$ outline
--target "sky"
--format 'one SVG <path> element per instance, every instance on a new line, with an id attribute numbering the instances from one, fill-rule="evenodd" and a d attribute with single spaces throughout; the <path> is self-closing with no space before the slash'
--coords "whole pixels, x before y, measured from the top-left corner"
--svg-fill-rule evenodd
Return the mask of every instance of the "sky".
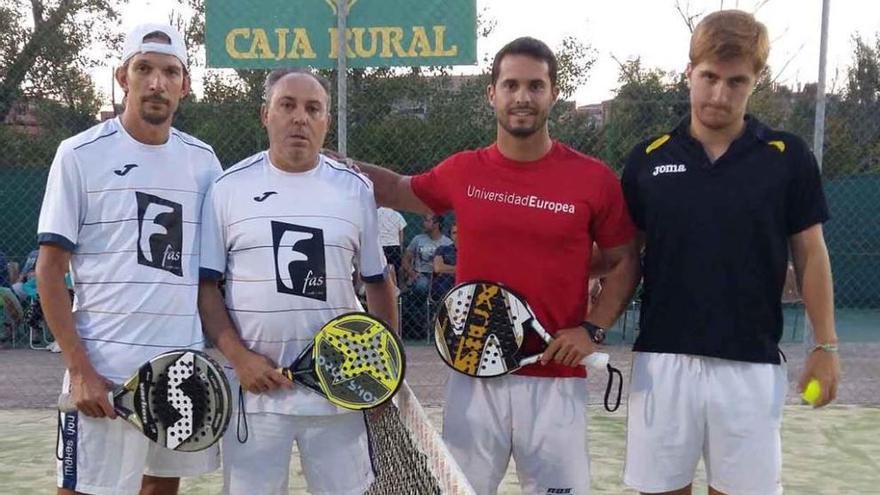
<path id="1" fill-rule="evenodd" d="M 611 98 L 617 85 L 617 61 L 640 56 L 644 67 L 683 71 L 687 63 L 689 32 L 675 8 L 676 0 L 477 0 L 477 11 L 497 21 L 496 27 L 488 38 L 478 41 L 478 58 L 493 54 L 507 42 L 519 36 L 528 35 L 542 39 L 555 49 L 566 36 L 574 36 L 596 50 L 596 60 L 587 83 L 577 90 L 574 97 L 579 105 L 599 102 Z M 817 81 L 818 73 L 822 0 L 679 0 L 692 14 L 707 13 L 720 8 L 738 8 L 755 13 L 757 18 L 767 25 L 771 41 L 769 64 L 779 82 L 792 86 Z M 843 85 L 852 50 L 852 35 L 858 33 L 871 41 L 880 30 L 880 0 L 830 0 L 826 85 L 829 90 Z M 122 27 L 125 31 L 140 22 L 167 22 L 170 11 L 179 4 L 172 0 L 132 0 L 123 10 Z M 93 74 L 101 92 L 108 96 L 111 67 L 94 69 Z M 198 95 L 200 71 L 194 70 L 194 87 Z M 463 72 L 472 72 L 474 68 L 456 68 Z"/>

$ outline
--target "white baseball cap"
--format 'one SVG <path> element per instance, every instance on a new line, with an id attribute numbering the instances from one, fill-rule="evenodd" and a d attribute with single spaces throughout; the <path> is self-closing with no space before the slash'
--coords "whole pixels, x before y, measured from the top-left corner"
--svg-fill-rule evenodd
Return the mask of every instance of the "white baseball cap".
<path id="1" fill-rule="evenodd" d="M 122 56 L 122 63 L 124 64 L 132 57 L 137 54 L 151 52 L 172 55 L 178 58 L 181 62 L 184 68 L 188 70 L 187 55 L 186 48 L 182 37 L 178 31 L 170 25 L 154 23 L 146 23 L 135 26 L 126 36 Z M 145 42 L 144 38 L 148 35 L 155 32 L 159 32 L 167 36 L 170 40 L 170 44 L 166 43 L 153 41 Z"/>

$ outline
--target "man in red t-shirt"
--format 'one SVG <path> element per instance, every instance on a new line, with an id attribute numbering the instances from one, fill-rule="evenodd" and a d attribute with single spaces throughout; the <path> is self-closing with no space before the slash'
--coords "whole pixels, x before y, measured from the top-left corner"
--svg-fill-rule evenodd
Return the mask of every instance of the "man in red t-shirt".
<path id="1" fill-rule="evenodd" d="M 497 117 L 497 142 L 487 148 L 455 154 L 426 173 L 409 178 L 375 166 L 359 164 L 374 183 L 377 203 L 397 209 L 439 214 L 454 209 L 458 227 L 457 282 L 479 279 L 501 282 L 524 296 L 555 340 L 543 354 L 541 363 L 522 368 L 516 374 L 488 380 L 453 373 L 448 383 L 443 434 L 447 444 L 478 494 L 495 493 L 513 454 L 524 493 L 587 493 L 589 489 L 589 457 L 586 439 L 586 371 L 578 363 L 595 349 L 591 336 L 612 325 L 629 301 L 638 276 L 638 258 L 632 241 L 634 232 L 617 178 L 607 166 L 550 138 L 546 120 L 558 95 L 556 58 L 546 44 L 532 38 L 520 38 L 506 45 L 495 57 L 488 97 Z M 604 290 L 588 315 L 590 265 L 595 242 L 605 265 Z M 538 338 L 526 344 L 539 349 Z"/>

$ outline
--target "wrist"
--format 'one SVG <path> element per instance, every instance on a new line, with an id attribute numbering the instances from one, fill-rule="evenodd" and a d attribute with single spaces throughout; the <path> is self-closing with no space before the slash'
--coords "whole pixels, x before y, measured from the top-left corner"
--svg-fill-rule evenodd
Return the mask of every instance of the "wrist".
<path id="1" fill-rule="evenodd" d="M 244 344 L 239 341 L 237 342 L 229 342 L 222 347 L 218 345 L 221 351 L 226 357 L 231 365 L 235 368 L 239 367 L 244 362 L 245 362 L 252 353 Z"/>
<path id="2" fill-rule="evenodd" d="M 87 360 L 85 361 L 78 361 L 71 364 L 68 368 L 69 375 L 73 378 L 90 378 L 98 374 L 90 362 Z"/>
<path id="3" fill-rule="evenodd" d="M 606 334 L 606 330 L 603 328 L 588 321 L 583 321 L 580 325 L 588 334 L 592 342 L 597 344 L 601 344 L 605 340 Z"/>
<path id="4" fill-rule="evenodd" d="M 839 349 L 836 341 L 829 343 L 816 343 L 810 350 L 810 354 L 817 351 L 821 351 L 831 353 L 838 353 Z"/>

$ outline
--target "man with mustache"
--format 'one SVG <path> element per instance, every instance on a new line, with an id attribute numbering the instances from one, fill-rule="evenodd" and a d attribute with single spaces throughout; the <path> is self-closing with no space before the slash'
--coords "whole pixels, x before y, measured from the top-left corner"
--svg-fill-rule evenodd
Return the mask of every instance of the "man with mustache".
<path id="1" fill-rule="evenodd" d="M 786 370 L 778 346 L 782 332 L 781 298 L 790 251 L 817 343 L 808 356 L 797 388 L 802 389 L 811 377 L 820 381 L 822 392 L 817 408 L 835 399 L 839 375 L 830 266 L 821 226 L 829 217 L 816 160 L 803 141 L 792 134 L 769 129 L 745 110 L 769 54 L 768 30 L 750 14 L 729 9 L 706 16 L 693 32 L 686 75 L 690 89 L 691 113 L 671 132 L 636 145 L 627 161 L 622 180 L 625 196 L 644 249 L 644 292 L 629 397 L 625 484 L 643 493 L 688 495 L 699 458 L 704 457 L 710 494 L 782 494 L 780 425 L 787 384 Z"/>
<path id="2" fill-rule="evenodd" d="M 523 493 L 588 494 L 590 482 L 590 461 L 586 437 L 586 371 L 578 362 L 593 351 L 630 299 L 637 275 L 637 257 L 632 240 L 634 233 L 615 174 L 604 164 L 551 139 L 546 121 L 558 95 L 558 62 L 552 51 L 541 41 L 526 37 L 511 41 L 495 55 L 487 96 L 497 121 L 496 142 L 487 148 L 455 154 L 424 174 L 409 178 L 377 166 L 360 165 L 374 182 L 377 201 L 392 208 L 439 214 L 454 209 L 458 230 L 457 283 L 480 279 L 500 282 L 523 294 L 555 339 L 544 353 L 540 364 L 524 367 L 514 374 L 488 380 L 450 373 L 445 400 L 443 438 L 478 494 L 494 494 L 513 455 Z M 594 308 L 588 309 L 588 285 L 595 241 L 607 266 L 604 290 Z M 524 344 L 532 352 L 540 348 L 537 337 Z"/>
<path id="3" fill-rule="evenodd" d="M 222 169 L 210 146 L 171 127 L 173 114 L 190 89 L 186 50 L 181 35 L 168 25 L 144 24 L 134 27 L 126 37 L 121 65 L 116 71 L 116 80 L 125 92 L 125 108 L 121 116 L 99 124 L 61 143 L 50 170 L 38 226 L 39 253 L 36 270 L 39 294 L 46 321 L 61 348 L 67 369 L 63 387 L 75 401 L 78 411 L 59 415 L 58 494 L 176 494 L 180 477 L 205 473 L 220 467 L 217 447 L 196 453 L 175 452 L 157 446 L 123 420 L 111 421 L 116 415 L 107 395 L 111 382 L 122 383 L 144 362 L 165 351 L 180 348 L 202 349 L 203 339 L 197 308 L 200 213 L 206 190 Z M 74 283 L 75 299 L 72 307 L 64 277 L 69 268 Z"/>

